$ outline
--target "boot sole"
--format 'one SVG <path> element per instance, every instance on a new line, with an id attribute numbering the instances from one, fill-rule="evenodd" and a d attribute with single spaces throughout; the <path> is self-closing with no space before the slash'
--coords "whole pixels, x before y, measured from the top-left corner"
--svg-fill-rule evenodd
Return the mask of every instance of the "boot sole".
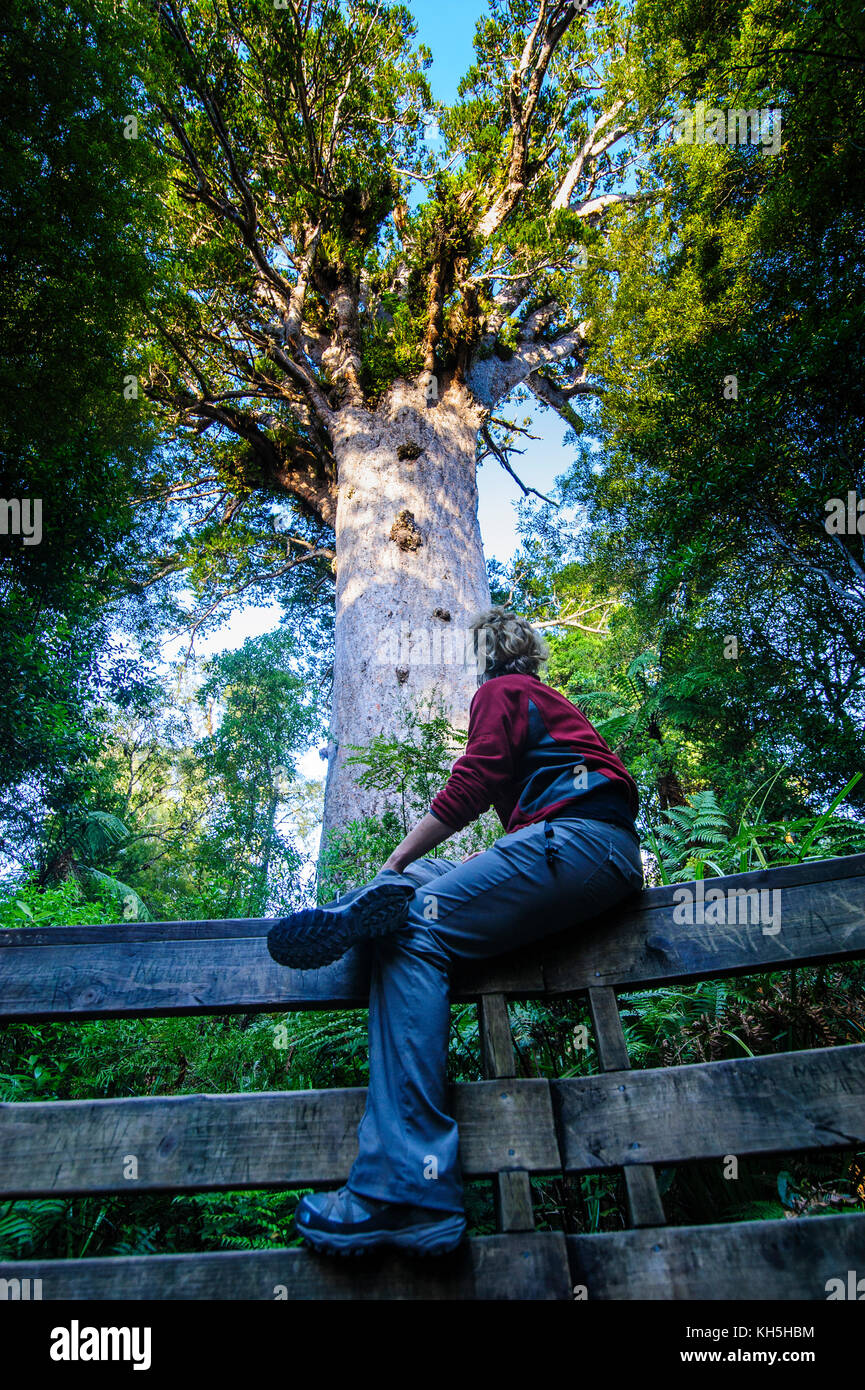
<path id="1" fill-rule="evenodd" d="M 414 888 L 385 883 L 372 885 L 342 910 L 314 908 L 305 910 L 276 922 L 268 933 L 267 942 L 269 953 L 278 964 L 300 970 L 321 968 L 338 959 L 355 944 L 367 939 L 388 934 L 404 925 Z"/>
<path id="2" fill-rule="evenodd" d="M 301 1233 L 305 1241 L 317 1252 L 344 1256 L 361 1255 L 383 1247 L 395 1248 L 417 1255 L 441 1255 L 454 1252 L 462 1241 L 467 1224 L 463 1217 L 455 1216 L 445 1221 L 419 1225 L 400 1230 L 353 1233 L 324 1232 L 313 1228 L 304 1228 Z"/>

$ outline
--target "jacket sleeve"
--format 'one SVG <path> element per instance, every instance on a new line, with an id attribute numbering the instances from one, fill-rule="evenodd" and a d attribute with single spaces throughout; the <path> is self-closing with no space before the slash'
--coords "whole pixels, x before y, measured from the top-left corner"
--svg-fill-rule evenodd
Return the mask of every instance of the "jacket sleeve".
<path id="1" fill-rule="evenodd" d="M 448 783 L 431 802 L 431 814 L 456 831 L 462 829 L 480 816 L 512 782 L 521 744 L 521 692 L 500 683 L 501 678 L 492 678 L 480 687 L 472 700 L 466 750 L 454 764 Z"/>

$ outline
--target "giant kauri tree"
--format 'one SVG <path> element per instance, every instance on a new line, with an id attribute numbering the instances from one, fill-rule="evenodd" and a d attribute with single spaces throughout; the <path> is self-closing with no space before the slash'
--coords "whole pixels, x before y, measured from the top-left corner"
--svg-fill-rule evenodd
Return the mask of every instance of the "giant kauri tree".
<path id="1" fill-rule="evenodd" d="M 527 393 L 579 430 L 578 397 L 593 390 L 593 298 L 611 295 L 617 255 L 631 255 L 656 197 L 648 160 L 666 112 L 627 5 L 504 0 L 478 22 L 474 64 L 448 110 L 432 101 L 409 11 L 370 0 L 164 0 L 140 8 L 145 100 L 141 135 L 156 141 L 164 161 L 167 238 L 153 250 L 157 284 L 149 307 L 143 365 L 144 391 L 170 424 L 175 449 L 189 472 L 164 494 L 182 502 L 209 481 L 217 501 L 205 514 L 224 537 L 262 497 L 286 499 L 293 519 L 279 571 L 314 565 L 335 575 L 336 632 L 325 829 L 379 808 L 373 794 L 358 792 L 345 761 L 350 746 L 398 728 L 405 703 L 438 692 L 452 716 L 464 720 L 476 674 L 461 652 L 468 615 L 490 596 L 477 518 L 476 467 L 483 455 L 510 466 L 508 402 Z M 182 564 L 167 551 L 155 561 L 146 583 Z"/>

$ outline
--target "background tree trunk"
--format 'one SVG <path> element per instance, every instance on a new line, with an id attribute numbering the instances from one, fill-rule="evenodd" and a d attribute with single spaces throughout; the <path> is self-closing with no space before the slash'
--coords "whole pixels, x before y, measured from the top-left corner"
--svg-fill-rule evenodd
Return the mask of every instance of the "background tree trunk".
<path id="1" fill-rule="evenodd" d="M 455 725 L 466 727 L 469 702 L 477 687 L 477 667 L 464 645 L 470 615 L 489 604 L 489 589 L 477 515 L 476 438 L 483 411 L 465 387 L 453 383 L 436 403 L 427 406 L 423 385 L 397 380 L 374 411 L 354 406 L 341 410 L 332 429 L 338 472 L 336 532 L 336 627 L 333 694 L 322 844 L 331 830 L 361 816 L 381 814 L 387 798 L 357 786 L 354 769 L 345 763 L 352 746 L 366 744 L 378 734 L 396 734 L 404 727 L 405 712 L 426 697 L 438 698 Z"/>

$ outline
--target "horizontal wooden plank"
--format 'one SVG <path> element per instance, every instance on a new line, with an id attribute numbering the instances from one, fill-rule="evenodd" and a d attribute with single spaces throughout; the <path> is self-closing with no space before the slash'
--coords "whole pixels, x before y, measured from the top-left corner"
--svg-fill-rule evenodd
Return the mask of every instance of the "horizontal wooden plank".
<path id="1" fill-rule="evenodd" d="M 356 1154 L 356 1131 L 365 1103 L 365 1088 L 312 1091 L 0 1104 L 0 1192 L 8 1198 L 63 1193 L 211 1190 L 319 1186 L 344 1182 Z M 556 1172 L 561 1165 L 547 1080 L 510 1080 L 464 1084 L 453 1088 L 454 1113 L 460 1126 L 460 1151 L 464 1173 L 477 1177 L 507 1171 Z"/>
<path id="2" fill-rule="evenodd" d="M 557 1116 L 565 1172 L 596 1171 L 618 1166 L 683 1162 L 727 1155 L 765 1154 L 851 1147 L 865 1143 L 865 1045 L 853 1045 L 668 1068 L 627 1071 L 550 1082 Z"/>
<path id="3" fill-rule="evenodd" d="M 637 1165 L 694 1161 L 714 1157 L 846 1147 L 865 1143 L 865 1044 L 667 1069 L 612 1073 L 560 1081 L 516 1080 L 471 1083 L 453 1088 L 454 1112 L 460 1124 L 463 1171 L 473 1177 L 505 1172 L 585 1172 Z M 364 1089 L 130 1098 L 115 1100 L 7 1103 L 0 1105 L 0 1190 L 6 1196 L 171 1190 L 209 1190 L 326 1185 L 345 1180 L 356 1151 L 355 1133 L 366 1101 Z"/>
<path id="4" fill-rule="evenodd" d="M 865 854 L 714 880 L 708 885 L 730 893 L 765 887 L 780 894 L 780 931 L 767 933 L 759 923 L 677 925 L 673 919 L 673 888 L 652 889 L 635 898 L 632 905 L 523 951 L 472 965 L 455 974 L 454 999 L 472 1000 L 493 992 L 513 998 L 568 994 L 603 985 L 621 989 L 865 956 Z M 29 945 L 20 931 L 6 932 L 0 950 L 0 1017 L 25 1020 L 125 1016 L 157 1016 L 362 1006 L 368 999 L 368 955 L 358 949 L 324 970 L 299 972 L 282 969 L 270 960 L 263 937 L 265 922 L 246 923 L 252 935 L 150 937 L 140 928 L 118 927 L 118 939 L 76 940 L 77 928 L 40 929 Z"/>
<path id="5" fill-rule="evenodd" d="M 788 1300 L 825 1301 L 836 1286 L 828 1286 L 830 1280 L 848 1281 L 849 1271 L 865 1271 L 865 1215 L 850 1215 L 733 1223 L 726 1225 L 670 1227 L 567 1237 L 573 1285 L 582 1287 L 589 1301 L 659 1300 L 664 1301 L 713 1300 L 755 1301 Z"/>
<path id="6" fill-rule="evenodd" d="M 368 1003 L 368 954 L 359 947 L 322 971 L 290 971 L 272 962 L 263 937 L 228 939 L 187 939 L 128 943 L 67 944 L 64 929 L 58 929 L 58 944 L 39 948 L 11 946 L 0 947 L 0 1018 L 23 1020 L 219 1014 L 358 1007 Z M 505 957 L 477 968 L 469 982 L 455 988 L 454 998 L 470 1000 L 491 991 L 520 997 L 543 994 L 541 962 L 516 963 Z"/>
<path id="7" fill-rule="evenodd" d="M 419 1261 L 390 1251 L 351 1260 L 318 1256 L 297 1248 L 254 1251 L 50 1261 L 24 1261 L 0 1264 L 0 1280 L 41 1280 L 41 1300 L 318 1300 L 568 1300 L 572 1296 L 565 1237 L 558 1233 L 473 1237 L 451 1255 Z"/>
<path id="8" fill-rule="evenodd" d="M 0 945 L 53 945 L 58 943 L 57 932 L 62 932 L 65 944 L 93 944 L 101 942 L 138 942 L 208 938 L 213 939 L 266 935 L 274 918 L 246 918 L 242 919 L 204 919 L 51 927 L 0 929 Z M 839 880 L 865 875 L 865 853 L 767 869 L 757 869 L 748 873 L 710 881 L 736 887 L 781 887 Z M 673 906 L 676 885 L 667 885 L 647 890 L 633 900 L 632 906 L 649 909 Z"/>
<path id="9" fill-rule="evenodd" d="M 571 1301 L 583 1288 L 588 1301 L 790 1301 L 821 1301 L 849 1281 L 849 1272 L 865 1268 L 865 1215 L 849 1215 L 723 1225 L 675 1227 L 565 1237 L 558 1233 L 518 1234 L 471 1238 L 453 1256 L 421 1261 L 389 1253 L 349 1261 L 318 1257 L 298 1249 L 51 1261 L 19 1261 L 0 1264 L 0 1279 L 11 1281 L 6 1297 L 14 1298 L 23 1280 L 41 1280 L 41 1300 L 359 1300 L 550 1299 Z"/>
<path id="10" fill-rule="evenodd" d="M 542 958 L 546 992 L 551 995 L 569 994 L 604 984 L 620 990 L 788 968 L 792 966 L 865 957 L 865 856 L 854 856 L 847 860 L 823 861 L 824 865 L 842 864 L 846 872 L 836 880 L 797 882 L 785 868 L 782 886 L 773 888 L 770 875 L 740 875 L 706 881 L 705 886 L 731 894 L 757 888 L 754 879 L 765 878 L 779 896 L 779 930 L 775 932 L 772 924 L 738 920 L 744 905 L 731 897 L 726 906 L 728 921 L 718 925 L 705 922 L 692 925 L 676 923 L 669 889 L 649 891 L 622 912 L 609 914 L 549 943 Z"/>
<path id="11" fill-rule="evenodd" d="M 0 929 L 0 946 L 50 946 L 58 944 L 61 932 L 64 944 L 130 943 L 156 942 L 168 940 L 217 939 L 244 937 L 266 936 L 273 923 L 273 918 L 247 918 L 243 919 L 211 919 L 88 925 L 27 927 Z"/>
<path id="12" fill-rule="evenodd" d="M 347 1007 L 366 1003 L 368 996 L 368 959 L 356 950 L 325 970 L 300 972 L 286 970 L 270 959 L 264 938 L 188 939 L 141 942 L 70 944 L 63 939 L 66 929 L 58 929 L 58 944 L 36 948 L 10 945 L 0 948 L 0 1015 L 11 1019 L 76 1018 L 273 1011 L 295 1008 Z"/>

